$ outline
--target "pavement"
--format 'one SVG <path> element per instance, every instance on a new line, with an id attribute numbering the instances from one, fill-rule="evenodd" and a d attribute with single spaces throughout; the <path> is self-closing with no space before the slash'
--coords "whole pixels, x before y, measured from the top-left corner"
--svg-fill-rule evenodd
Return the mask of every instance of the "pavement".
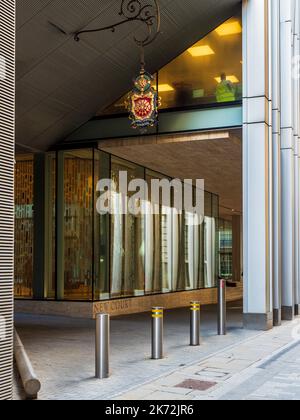
<path id="1" fill-rule="evenodd" d="M 228 335 L 224 337 L 217 336 L 216 331 L 217 323 L 216 306 L 203 307 L 201 313 L 201 347 L 189 347 L 189 309 L 169 310 L 165 315 L 165 358 L 157 362 L 150 359 L 151 316 L 147 313 L 111 319 L 111 377 L 101 381 L 94 378 L 94 321 L 56 317 L 21 315 L 16 314 L 16 326 L 36 372 L 42 383 L 42 389 L 39 395 L 40 400 L 149 400 L 246 399 L 272 399 L 275 381 L 278 398 L 288 396 L 292 399 L 300 399 L 300 344 L 293 338 L 299 325 L 289 323 L 265 333 L 243 330 L 242 325 L 242 306 L 239 301 L 228 306 Z M 18 387 L 16 380 L 15 399 L 23 399 Z"/>
<path id="2" fill-rule="evenodd" d="M 117 400 L 187 400 L 191 401 L 204 400 L 276 400 L 285 401 L 300 400 L 300 321 L 298 317 L 293 323 L 287 322 L 280 327 L 268 332 L 257 335 L 207 358 L 201 362 L 185 368 L 180 369 L 168 375 L 163 375 L 157 380 L 118 396 Z"/>

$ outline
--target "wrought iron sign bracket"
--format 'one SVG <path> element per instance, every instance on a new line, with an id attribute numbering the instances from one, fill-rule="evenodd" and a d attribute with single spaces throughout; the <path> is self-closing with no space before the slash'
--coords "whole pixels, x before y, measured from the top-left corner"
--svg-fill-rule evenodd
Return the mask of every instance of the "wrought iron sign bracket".
<path id="1" fill-rule="evenodd" d="M 144 47 L 151 44 L 156 39 L 160 32 L 161 19 L 160 8 L 158 0 L 150 0 L 144 5 L 142 0 L 122 0 L 121 7 L 119 14 L 123 19 L 111 25 L 95 29 L 78 31 L 74 35 L 74 40 L 79 42 L 83 34 L 88 34 L 111 30 L 113 32 L 115 32 L 117 28 L 131 22 L 139 22 L 145 25 L 147 29 L 147 36 L 143 39 L 138 39 L 134 36 L 134 40 L 139 47 Z"/>

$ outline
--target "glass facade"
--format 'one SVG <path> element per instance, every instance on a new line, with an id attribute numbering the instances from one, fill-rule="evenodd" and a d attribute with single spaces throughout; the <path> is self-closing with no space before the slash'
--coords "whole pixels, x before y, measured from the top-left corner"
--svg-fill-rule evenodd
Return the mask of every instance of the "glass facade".
<path id="1" fill-rule="evenodd" d="M 154 85 L 158 91 L 161 98 L 161 109 L 168 109 L 207 106 L 238 102 L 242 100 L 242 17 L 238 15 L 225 22 L 160 70 L 154 76 Z M 98 115 L 108 115 L 126 113 L 125 103 L 127 94 Z"/>
<path id="2" fill-rule="evenodd" d="M 219 238 L 220 260 L 219 269 L 220 275 L 222 278 L 231 279 L 233 274 L 232 249 L 232 222 L 228 220 L 223 220 L 219 220 Z"/>
<path id="3" fill-rule="evenodd" d="M 93 234 L 93 207 L 94 203 L 93 194 L 93 150 L 79 150 L 77 151 L 60 152 L 63 156 L 63 179 L 58 180 L 63 183 L 63 211 L 64 215 L 63 226 L 63 237 L 64 259 L 63 265 L 64 281 L 64 291 L 63 295 L 64 299 L 77 300 L 92 300 L 93 266 L 93 246 L 92 242 Z"/>
<path id="4" fill-rule="evenodd" d="M 175 205 L 174 190 L 171 194 L 170 204 L 167 208 L 161 191 L 156 200 L 151 199 L 151 180 L 169 179 L 164 176 L 132 163 L 95 149 L 79 149 L 46 154 L 45 161 L 45 212 L 44 281 L 43 291 L 45 299 L 51 299 L 75 301 L 95 301 L 217 287 L 219 245 L 218 236 L 218 213 L 219 209 L 218 196 L 204 192 L 205 207 L 202 222 L 199 226 L 189 223 L 193 214 L 186 212 L 179 213 Z M 34 222 L 33 205 L 33 187 L 34 159 L 17 159 L 16 228 L 16 296 L 27 298 L 35 296 L 32 283 L 34 261 L 33 254 L 33 226 Z M 120 185 L 119 178 L 120 172 L 127 172 L 126 192 L 130 181 L 138 179 L 147 181 L 149 193 L 141 198 L 137 198 L 139 206 L 152 211 L 124 214 L 124 205 L 133 198 L 133 193 L 124 192 L 124 185 Z M 110 214 L 99 214 L 96 207 L 100 194 L 97 190 L 98 181 L 111 178 L 113 186 L 110 196 L 111 210 Z"/>
<path id="5" fill-rule="evenodd" d="M 126 171 L 128 175 L 128 184 L 132 179 L 144 178 L 144 169 L 138 166 L 120 159 L 111 157 L 111 178 L 114 182 L 115 188 L 112 192 L 112 206 L 111 225 L 110 246 L 111 250 L 110 267 L 110 297 L 114 298 L 139 295 L 144 294 L 144 253 L 143 249 L 144 245 L 143 231 L 144 223 L 143 216 L 130 214 L 125 214 L 124 207 L 133 194 L 124 195 L 119 184 L 119 172 Z"/>
<path id="6" fill-rule="evenodd" d="M 49 245 L 45 245 L 45 271 L 44 269 L 45 283 L 44 288 L 45 298 L 50 299 L 56 299 L 56 224 L 56 196 L 57 198 L 56 189 L 56 153 L 50 153 L 46 155 L 45 162 L 45 201 L 46 205 L 45 210 L 45 217 L 47 221 L 45 225 L 45 243 Z"/>
<path id="7" fill-rule="evenodd" d="M 206 192 L 203 223 L 193 226 L 190 222 L 192 215 L 188 212 L 178 213 L 173 197 L 167 208 L 161 197 L 151 202 L 148 195 L 141 200 L 150 211 L 145 214 L 124 214 L 123 209 L 126 202 L 132 198 L 133 193 L 124 192 L 118 180 L 118 172 L 127 171 L 128 183 L 136 178 L 146 180 L 151 196 L 151 180 L 167 178 L 162 175 L 94 148 L 89 149 L 63 150 L 38 156 L 28 155 L 18 156 L 16 163 L 16 216 L 15 297 L 80 301 L 95 301 L 216 287 L 218 275 L 227 278 L 232 277 L 232 228 L 229 222 L 218 219 L 219 205 L 217 196 Z M 224 104 L 235 106 L 242 100 L 242 18 L 238 15 L 228 20 L 153 75 L 153 85 L 159 93 L 162 103 L 161 110 L 179 109 L 178 114 L 184 115 L 185 126 L 176 126 L 176 131 L 199 130 L 199 117 L 188 115 L 195 110 L 223 105 L 219 110 L 228 111 Z M 98 198 L 97 185 L 100 179 L 110 179 L 114 180 L 111 201 L 112 214 L 100 214 L 95 210 Z M 126 95 L 100 115 L 120 114 L 124 112 Z M 162 113 L 157 130 L 166 133 L 170 132 L 170 122 L 166 121 L 170 113 Z M 207 109 L 202 111 L 205 128 L 209 126 Z M 43 233 L 38 226 L 44 221 Z M 193 118 L 198 119 L 195 128 Z"/>
<path id="8" fill-rule="evenodd" d="M 189 106 L 195 106 L 219 103 L 234 102 L 242 99 L 242 25 L 240 17 L 234 17 L 223 24 L 194 45 L 158 72 L 158 90 L 162 100 L 162 108 L 177 108 Z"/>
<path id="9" fill-rule="evenodd" d="M 15 172 L 15 256 L 15 271 L 14 275 L 15 291 L 15 296 L 21 298 L 31 298 L 33 294 L 33 257 L 34 235 L 34 216 L 33 212 L 34 202 L 34 156 L 30 155 L 20 155 L 16 157 Z"/>

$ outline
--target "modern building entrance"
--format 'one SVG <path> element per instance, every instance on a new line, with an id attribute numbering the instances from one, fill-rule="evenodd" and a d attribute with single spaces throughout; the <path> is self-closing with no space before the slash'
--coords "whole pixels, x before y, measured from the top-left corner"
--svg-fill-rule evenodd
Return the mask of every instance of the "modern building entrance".
<path id="1" fill-rule="evenodd" d="M 243 295 L 244 326 L 248 329 L 265 330 L 281 325 L 281 320 L 293 320 L 300 310 L 299 134 L 299 79 L 299 0 L 190 0 L 187 7 L 181 0 L 161 1 L 163 31 L 147 49 L 145 57 L 148 71 L 153 77 L 152 88 L 161 99 L 158 124 L 146 133 L 132 130 L 123 102 L 139 70 L 139 53 L 133 39 L 144 31 L 138 24 L 119 27 L 115 34 L 102 32 L 92 39 L 84 36 L 77 43 L 74 36 L 81 29 L 93 29 L 93 25 L 110 24 L 118 11 L 115 2 L 108 0 L 97 2 L 82 0 L 74 2 L 46 1 L 35 2 L 0 0 L 0 163 L 0 398 L 10 398 L 13 342 L 13 290 L 15 294 L 17 311 L 71 315 L 91 318 L 102 310 L 115 314 L 144 312 L 154 304 L 169 307 L 184 306 L 196 297 L 206 304 L 216 300 L 216 284 L 219 276 L 228 279 L 229 300 Z M 97 180 L 117 173 L 120 167 L 148 182 L 153 177 L 203 178 L 205 182 L 205 202 L 202 224 L 195 230 L 187 226 L 186 215 L 177 217 L 171 204 L 169 218 L 159 212 L 154 218 L 104 217 L 96 212 Z M 119 206 L 117 189 L 114 204 Z"/>
<path id="2" fill-rule="evenodd" d="M 17 278 L 15 290 L 18 310 L 87 317 L 104 310 L 116 315 L 147 311 L 156 303 L 169 308 L 187 306 L 192 299 L 198 299 L 205 304 L 216 303 L 216 290 L 218 279 L 223 276 L 229 280 L 228 300 L 242 299 L 242 253 L 241 248 L 242 222 L 242 141 L 240 128 L 216 131 L 154 136 L 149 136 L 143 140 L 135 138 L 104 140 L 98 143 L 97 148 L 69 148 L 50 153 L 42 157 L 24 155 L 17 158 L 17 173 L 16 218 L 18 246 L 16 256 Z M 197 226 L 188 226 L 189 213 L 177 214 L 175 204 L 171 200 L 169 214 L 164 212 L 162 198 L 156 204 L 145 199 L 146 206 L 158 206 L 157 214 L 135 216 L 117 211 L 112 214 L 98 215 L 96 204 L 100 194 L 97 190 L 98 181 L 104 179 L 114 179 L 116 184 L 111 199 L 114 210 L 121 209 L 123 197 L 118 178 L 121 171 L 128 173 L 127 183 L 135 179 L 144 179 L 150 189 L 151 179 L 166 180 L 204 180 L 204 196 L 203 221 Z M 45 221 L 35 226 L 33 207 L 41 210 Z M 43 239 L 50 243 L 46 254 L 40 255 Z M 45 182 L 46 189 L 41 188 L 38 178 Z M 41 282 L 40 271 L 45 272 L 45 280 Z M 41 270 L 36 268 L 37 261 Z"/>
<path id="3" fill-rule="evenodd" d="M 169 308 L 189 305 L 190 301 L 197 299 L 204 304 L 216 304 L 218 279 L 224 276 L 231 284 L 227 299 L 234 300 L 242 297 L 242 254 L 241 250 L 242 214 L 242 30 L 241 16 L 238 12 L 153 75 L 153 86 L 161 97 L 161 109 L 158 125 L 142 133 L 131 128 L 125 108 L 126 95 L 107 108 L 46 153 L 17 154 L 16 173 L 16 219 L 15 292 L 17 310 L 91 317 L 104 310 L 116 315 L 148 311 L 155 303 Z M 154 215 L 125 215 L 122 208 L 124 197 L 118 177 L 122 171 L 127 173 L 127 183 L 135 179 L 143 179 L 150 190 L 152 179 L 171 181 L 177 179 L 183 185 L 184 179 L 193 182 L 194 201 L 197 194 L 195 183 L 197 179 L 204 180 L 202 222 L 195 226 L 189 226 L 190 212 L 178 213 L 174 198 L 174 188 L 169 205 L 164 204 L 161 193 L 156 203 L 145 198 L 145 206 L 159 209 Z M 116 183 L 110 196 L 114 214 L 101 215 L 97 210 L 98 184 L 102 179 L 111 179 Z M 226 60 L 221 59 L 224 49 L 228 54 Z"/>
<path id="4" fill-rule="evenodd" d="M 178 53 L 150 70 L 153 75 L 153 87 L 162 99 L 158 125 L 146 133 L 133 133 L 123 106 L 129 84 L 113 98 L 123 95 L 112 104 L 111 90 L 106 92 L 110 101 L 105 107 L 103 94 L 94 107 L 94 117 L 73 131 L 69 129 L 56 141 L 49 142 L 50 129 L 41 130 L 45 120 L 40 118 L 32 131 L 25 111 L 22 120 L 26 123 L 28 138 L 35 138 L 29 145 L 27 140 L 18 143 L 16 172 L 20 171 L 16 208 L 16 273 L 15 277 L 17 308 L 42 311 L 61 306 L 68 312 L 72 300 L 77 307 L 76 312 L 91 316 L 112 300 L 128 298 L 140 303 L 132 311 L 148 308 L 154 302 L 149 298 L 143 306 L 144 295 L 173 296 L 170 306 L 185 303 L 182 292 L 187 293 L 186 303 L 195 288 L 211 300 L 211 287 L 215 285 L 218 276 L 231 277 L 238 283 L 243 273 L 245 327 L 267 329 L 280 324 L 281 318 L 292 319 L 299 310 L 299 239 L 298 200 L 299 79 L 295 75 L 292 56 L 297 54 L 298 16 L 293 2 L 273 2 L 252 0 L 244 2 L 242 11 L 238 2 L 232 2 L 231 10 L 224 8 L 215 23 L 207 26 L 207 31 L 189 39 Z M 100 221 L 95 215 L 95 179 L 123 165 L 133 174 L 144 174 L 144 178 L 151 176 L 151 171 L 170 177 L 199 175 L 205 179 L 209 205 L 206 210 L 207 232 L 218 231 L 218 238 L 207 242 L 201 232 L 197 233 L 201 251 L 196 260 L 189 260 L 192 234 L 182 229 L 180 240 L 175 241 L 181 251 L 178 261 L 184 262 L 180 279 L 174 265 L 175 251 L 163 252 L 163 239 L 173 236 L 174 228 L 167 230 L 167 221 L 161 218 L 151 224 L 160 233 L 152 241 L 146 242 L 147 223 L 129 235 L 127 230 L 133 221 Z M 145 269 L 150 266 L 160 271 L 159 277 L 146 279 Z M 146 245 L 155 248 L 156 254 L 147 262 Z M 72 54 L 82 47 L 71 39 Z M 239 263 L 242 236 L 243 240 L 243 264 Z M 68 95 L 66 91 L 60 91 L 55 100 L 63 100 L 62 95 Z M 112 307 L 123 308 L 131 305 L 128 301 Z M 190 276 L 200 264 L 198 277 Z M 242 152 L 242 162 L 232 158 Z M 213 257 L 211 246 L 220 246 Z M 62 121 L 51 127 L 60 131 Z M 23 192 L 21 186 L 26 176 L 28 181 Z M 142 256 L 144 267 L 135 263 Z M 203 257 L 209 248 L 210 259 Z M 108 69 L 106 61 L 101 68 Z M 143 248 L 141 237 L 146 241 Z"/>

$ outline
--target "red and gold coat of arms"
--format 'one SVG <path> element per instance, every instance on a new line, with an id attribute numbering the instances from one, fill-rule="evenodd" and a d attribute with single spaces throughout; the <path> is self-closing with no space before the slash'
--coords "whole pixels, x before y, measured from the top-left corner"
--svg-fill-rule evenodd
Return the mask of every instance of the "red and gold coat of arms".
<path id="1" fill-rule="evenodd" d="M 153 77 L 147 73 L 142 70 L 140 74 L 134 83 L 134 89 L 130 93 L 128 97 L 127 103 L 128 109 L 130 113 L 130 118 L 132 121 L 132 128 L 140 128 L 144 129 L 150 126 L 154 126 L 157 122 L 159 99 L 156 91 L 152 86 Z"/>

